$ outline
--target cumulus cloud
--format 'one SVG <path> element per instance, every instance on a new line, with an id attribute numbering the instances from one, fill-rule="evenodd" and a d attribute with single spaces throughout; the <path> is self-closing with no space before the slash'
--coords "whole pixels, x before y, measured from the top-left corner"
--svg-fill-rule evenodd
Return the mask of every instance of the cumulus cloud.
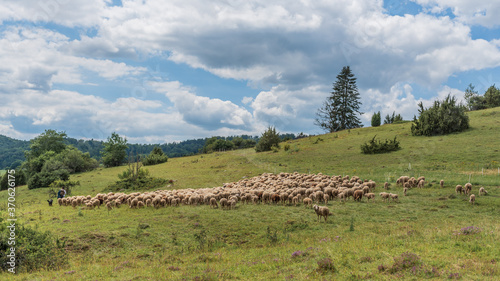
<path id="1" fill-rule="evenodd" d="M 163 93 L 174 103 L 175 107 L 183 117 L 184 121 L 202 128 L 213 130 L 223 127 L 235 129 L 241 129 L 252 130 L 252 114 L 245 109 L 229 101 L 225 101 L 217 99 L 195 95 L 190 88 L 184 86 L 176 80 L 171 82 L 152 82 L 152 86 L 157 91 Z"/>
<path id="2" fill-rule="evenodd" d="M 454 14 L 459 21 L 469 24 L 478 25 L 482 25 L 491 28 L 500 26 L 500 19 L 498 15 L 500 12 L 500 3 L 495 1 L 485 0 L 470 1 L 466 0 L 412 0 L 424 7 L 432 13 L 439 14 L 449 10 Z"/>

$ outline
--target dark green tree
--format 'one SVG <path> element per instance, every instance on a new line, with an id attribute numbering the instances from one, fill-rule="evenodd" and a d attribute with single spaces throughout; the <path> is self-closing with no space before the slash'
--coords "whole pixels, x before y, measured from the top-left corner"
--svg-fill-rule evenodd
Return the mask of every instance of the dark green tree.
<path id="1" fill-rule="evenodd" d="M 376 127 L 381 125 L 381 115 L 380 110 L 378 113 L 374 113 L 372 117 L 371 124 L 372 127 Z"/>
<path id="2" fill-rule="evenodd" d="M 163 163 L 168 161 L 168 156 L 164 154 L 163 150 L 160 147 L 156 146 L 155 146 L 149 155 L 145 157 L 142 161 L 142 164 L 146 166 L 149 165 L 154 165 Z"/>
<path id="3" fill-rule="evenodd" d="M 487 89 L 487 90 L 484 95 L 484 98 L 488 108 L 491 108 L 500 106 L 500 89 L 499 89 L 493 85 Z"/>
<path id="4" fill-rule="evenodd" d="M 456 104 L 456 98 L 449 95 L 442 101 L 435 101 L 433 106 L 427 109 L 424 108 L 422 102 L 419 103 L 419 118 L 415 117 L 411 129 L 412 135 L 417 136 L 426 136 L 443 135 L 455 132 L 463 131 L 469 128 L 469 119 L 465 112 L 467 107 L 461 104 Z"/>
<path id="5" fill-rule="evenodd" d="M 357 115 L 362 114 L 359 110 L 361 105 L 360 98 L 356 83 L 356 79 L 348 66 L 345 66 L 337 77 L 337 81 L 333 84 L 333 91 L 324 103 L 324 105 L 317 112 L 317 117 L 314 124 L 327 131 L 332 132 L 348 129 L 362 127 L 361 121 Z"/>
<path id="6" fill-rule="evenodd" d="M 268 127 L 268 128 L 262 135 L 255 147 L 256 152 L 270 151 L 274 147 L 279 147 L 279 143 L 281 142 L 281 139 L 279 135 L 274 127 Z"/>
<path id="7" fill-rule="evenodd" d="M 127 142 L 126 138 L 120 137 L 117 133 L 113 132 L 111 136 L 107 140 L 104 144 L 104 147 L 101 153 L 102 157 L 103 164 L 107 167 L 113 167 L 121 165 L 125 160 L 127 155 L 126 153 L 127 147 Z"/>
<path id="8" fill-rule="evenodd" d="M 67 147 L 63 139 L 67 136 L 65 132 L 58 132 L 49 129 L 44 132 L 34 139 L 30 140 L 30 150 L 26 152 L 26 159 L 29 160 L 38 157 L 43 154 L 49 151 L 52 151 L 57 154 L 61 152 Z"/>
<path id="9" fill-rule="evenodd" d="M 397 123 L 403 121 L 402 115 L 398 114 L 396 116 L 394 111 L 391 117 L 388 113 L 386 116 L 384 122 L 384 124 L 388 124 Z"/>

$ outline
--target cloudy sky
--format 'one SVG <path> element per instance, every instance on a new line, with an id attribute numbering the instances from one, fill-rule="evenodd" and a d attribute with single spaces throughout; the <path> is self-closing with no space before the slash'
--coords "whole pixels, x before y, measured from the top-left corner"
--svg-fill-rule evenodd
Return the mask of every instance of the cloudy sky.
<path id="1" fill-rule="evenodd" d="M 162 143 L 196 138 L 245 134 L 260 135 L 267 126 L 275 126 L 279 132 L 318 134 L 324 132 L 313 124 L 315 114 L 326 98 L 343 66 L 349 65 L 356 77 L 361 97 L 364 125 L 369 126 L 372 113 L 380 110 L 383 116 L 394 111 L 409 120 L 417 113 L 417 103 L 421 101 L 428 106 L 435 98 L 442 98 L 450 93 L 461 99 L 465 89 L 471 82 L 481 94 L 491 85 L 500 83 L 500 2 L 488 0 L 299 0 L 168 0 L 47 0 L 3 1 L 0 11 L 0 134 L 20 139 L 29 139 L 48 129 L 64 131 L 71 137 L 89 139 L 106 139 L 113 131 L 125 136 L 131 143 Z"/>

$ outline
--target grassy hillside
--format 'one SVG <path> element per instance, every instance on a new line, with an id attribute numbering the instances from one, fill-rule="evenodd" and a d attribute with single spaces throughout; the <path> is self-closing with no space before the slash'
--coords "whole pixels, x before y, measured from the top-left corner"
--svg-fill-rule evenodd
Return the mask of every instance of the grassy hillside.
<path id="1" fill-rule="evenodd" d="M 334 215 L 326 222 L 318 223 L 314 211 L 303 207 L 264 205 L 238 205 L 236 210 L 224 211 L 206 206 L 132 210 L 124 207 L 109 212 L 103 208 L 94 210 L 82 210 L 59 206 L 49 207 L 45 201 L 48 197 L 47 189 L 29 190 L 24 187 L 17 188 L 17 214 L 21 222 L 43 231 L 49 230 L 66 243 L 69 259 L 69 266 L 62 270 L 10 276 L 14 280 L 296 280 L 312 279 L 359 280 L 412 280 L 421 279 L 500 280 L 499 212 L 500 196 L 499 154 L 500 108 L 469 113 L 472 128 L 464 133 L 435 137 L 411 137 L 410 132 L 411 123 L 387 125 L 375 128 L 364 128 L 290 141 L 288 151 L 257 153 L 251 149 L 170 159 L 167 163 L 146 167 L 153 176 L 176 180 L 173 186 L 161 187 L 171 189 L 212 187 L 269 172 L 321 173 L 331 175 L 355 175 L 378 182 L 377 193 L 382 191 L 381 184 L 386 181 L 392 183 L 391 192 L 400 194 L 400 202 L 384 203 L 379 197 L 373 202 L 330 202 L 328 206 Z M 94 195 L 105 190 L 125 167 L 117 167 L 73 175 L 71 179 L 80 181 L 81 186 L 73 190 L 73 195 Z M 364 155 L 360 153 L 360 145 L 375 136 L 382 139 L 398 137 L 402 150 L 383 155 Z M 478 198 L 476 206 L 471 206 L 465 196 L 455 196 L 454 185 L 468 182 L 470 176 L 476 196 L 479 187 L 484 186 L 490 194 Z M 407 197 L 402 196 L 402 189 L 395 186 L 395 180 L 402 175 L 427 177 L 425 189 L 412 189 Z M 468 226 L 480 227 L 480 233 L 465 235 Z M 326 259 L 333 261 L 335 270 L 327 270 Z M 0 200 L 7 203 L 7 193 L 0 192 Z M 440 189 L 438 183 L 443 178 L 446 188 Z M 4 219 L 6 207 L 3 203 L 1 209 Z"/>

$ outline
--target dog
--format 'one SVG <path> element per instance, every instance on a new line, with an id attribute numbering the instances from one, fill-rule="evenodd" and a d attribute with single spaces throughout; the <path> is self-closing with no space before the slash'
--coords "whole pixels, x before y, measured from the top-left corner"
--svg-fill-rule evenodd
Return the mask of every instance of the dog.
<path id="1" fill-rule="evenodd" d="M 51 199 L 49 200 L 46 201 L 49 203 L 49 206 L 52 206 L 53 200 L 54 199 Z"/>

